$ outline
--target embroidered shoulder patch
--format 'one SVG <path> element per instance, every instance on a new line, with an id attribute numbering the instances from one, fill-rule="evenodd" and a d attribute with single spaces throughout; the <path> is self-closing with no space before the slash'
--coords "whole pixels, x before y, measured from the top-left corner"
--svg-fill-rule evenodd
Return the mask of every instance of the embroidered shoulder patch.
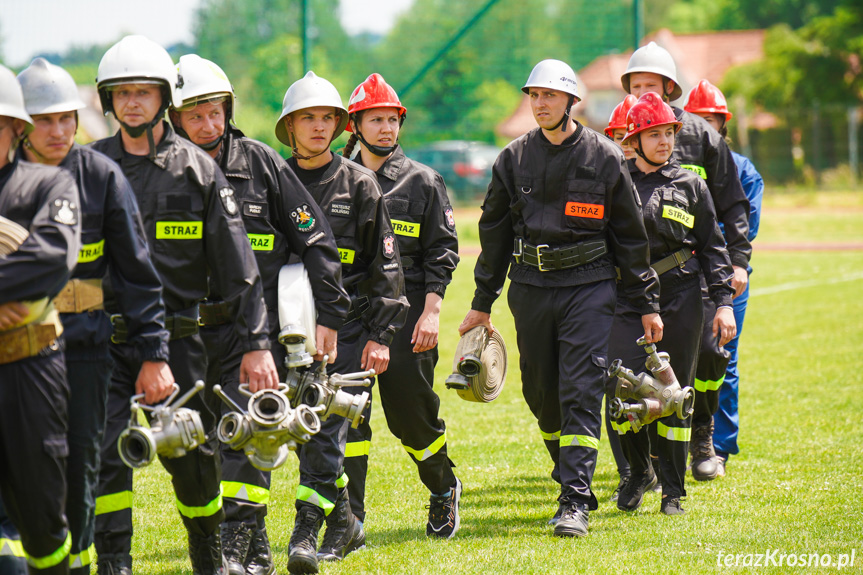
<path id="1" fill-rule="evenodd" d="M 77 203 L 66 200 L 56 199 L 51 206 L 49 212 L 50 218 L 58 223 L 70 226 L 75 226 L 78 222 L 78 208 Z"/>
<path id="2" fill-rule="evenodd" d="M 303 204 L 298 206 L 291 212 L 291 216 L 296 224 L 299 231 L 304 233 L 312 231 L 316 225 L 316 221 L 312 214 L 311 210 L 307 204 Z"/>
<path id="3" fill-rule="evenodd" d="M 234 216 L 238 214 L 238 206 L 234 197 L 234 190 L 226 187 L 219 190 L 219 195 L 225 210 L 229 215 Z"/>
<path id="4" fill-rule="evenodd" d="M 387 232 L 389 233 L 384 234 L 382 242 L 383 246 L 383 254 L 386 258 L 391 259 L 395 256 L 395 238 L 393 233 Z"/>
<path id="5" fill-rule="evenodd" d="M 444 211 L 445 219 L 447 227 L 451 230 L 455 230 L 455 224 L 453 208 L 450 206 L 446 206 Z"/>

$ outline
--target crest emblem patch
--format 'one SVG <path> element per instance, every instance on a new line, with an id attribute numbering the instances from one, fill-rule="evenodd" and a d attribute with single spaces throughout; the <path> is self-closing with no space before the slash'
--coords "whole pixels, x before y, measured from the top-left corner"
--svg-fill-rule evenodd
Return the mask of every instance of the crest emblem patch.
<path id="1" fill-rule="evenodd" d="M 395 238 L 393 233 L 386 233 L 383 237 L 383 255 L 391 260 L 395 254 Z"/>
<path id="2" fill-rule="evenodd" d="M 291 216 L 300 232 L 310 232 L 316 226 L 316 221 L 307 203 L 302 205 L 298 206 L 291 212 Z"/>
<path id="3" fill-rule="evenodd" d="M 237 215 L 239 209 L 234 197 L 234 191 L 230 188 L 223 188 L 219 190 L 219 196 L 227 213 L 232 216 Z"/>

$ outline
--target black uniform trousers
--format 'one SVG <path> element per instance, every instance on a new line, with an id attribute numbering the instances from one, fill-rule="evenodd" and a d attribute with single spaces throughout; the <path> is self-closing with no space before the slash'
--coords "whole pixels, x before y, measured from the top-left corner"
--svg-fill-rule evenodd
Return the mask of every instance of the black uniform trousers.
<path id="1" fill-rule="evenodd" d="M 102 444 L 99 489 L 96 505 L 96 549 L 100 558 L 114 559 L 131 565 L 132 511 L 132 471 L 120 459 L 117 444 L 120 434 L 128 425 L 131 412 L 130 399 L 135 393 L 135 384 L 141 365 L 133 347 L 127 344 L 111 345 L 111 353 L 116 365 L 112 377 L 108 400 L 107 422 Z M 158 458 L 171 476 L 178 509 L 188 533 L 204 536 L 217 532 L 224 517 L 220 491 L 220 470 L 217 440 L 215 436 L 215 418 L 208 408 L 204 397 L 199 392 L 183 406 L 199 412 L 208 441 L 180 458 Z M 170 358 L 169 365 L 182 394 L 191 389 L 196 381 L 204 378 L 206 373 L 206 357 L 203 342 L 198 334 L 178 339 L 172 339 L 169 343 Z"/>
<path id="2" fill-rule="evenodd" d="M 702 278 L 701 293 L 704 321 L 700 348 L 693 386 L 695 390 L 695 400 L 692 427 L 698 427 L 709 426 L 719 404 L 719 392 L 724 381 L 726 371 L 730 358 L 730 353 L 718 345 L 718 339 L 712 335 L 712 326 L 716 312 L 716 306 L 709 296 L 705 281 Z"/>
<path id="3" fill-rule="evenodd" d="M 512 282 L 508 292 L 508 303 L 514 317 L 519 351 L 523 394 L 529 407 L 538 420 L 540 430 L 555 466 L 551 476 L 561 484 L 560 500 L 588 504 L 591 509 L 597 509 L 597 502 L 591 488 L 602 424 L 602 408 L 608 340 L 614 313 L 616 297 L 615 280 L 604 280 L 587 284 L 562 287 L 538 287 Z"/>
<path id="4" fill-rule="evenodd" d="M 66 475 L 69 389 L 67 382 L 65 360 L 62 351 L 56 345 L 35 356 L 0 366 L 0 493 L 9 517 L 19 531 L 23 550 L 28 559 L 30 573 L 59 574 L 69 573 L 68 553 L 72 543 L 65 512 L 67 488 Z"/>
<path id="5" fill-rule="evenodd" d="M 410 305 L 404 327 L 396 333 L 390 347 L 390 360 L 387 371 L 377 377 L 381 404 L 391 433 L 400 440 L 417 467 L 420 479 L 432 494 L 446 493 L 456 482 L 452 463 L 447 454 L 446 425 L 439 415 L 440 400 L 433 388 L 435 367 L 438 360 L 438 348 L 414 354 L 411 336 L 425 306 L 425 289 L 409 291 L 406 295 Z M 363 522 L 365 518 L 364 503 L 369 451 L 372 435 L 370 420 L 371 413 L 368 408 L 364 422 L 355 429 L 349 428 L 345 460 L 345 471 L 349 480 L 348 487 L 352 511 Z"/>
<path id="6" fill-rule="evenodd" d="M 662 288 L 660 300 L 661 315 L 664 325 L 663 339 L 657 344 L 657 350 L 669 353 L 671 365 L 682 388 L 692 384 L 699 347 L 703 321 L 701 295 L 697 280 L 673 289 Z M 662 475 L 663 497 L 685 497 L 684 479 L 691 427 L 691 417 L 682 420 L 673 414 L 650 424 L 656 432 L 656 450 Z M 647 356 L 636 342 L 644 333 L 640 312 L 623 300 L 618 300 L 608 353 L 609 359 L 622 359 L 623 365 L 637 374 L 646 370 L 645 363 Z M 621 436 L 621 442 L 630 464 L 632 477 L 639 477 L 651 467 L 651 430 L 646 427 L 634 434 L 625 416 L 617 421 L 618 433 L 625 432 Z M 609 382 L 610 387 L 617 384 L 616 378 Z"/>

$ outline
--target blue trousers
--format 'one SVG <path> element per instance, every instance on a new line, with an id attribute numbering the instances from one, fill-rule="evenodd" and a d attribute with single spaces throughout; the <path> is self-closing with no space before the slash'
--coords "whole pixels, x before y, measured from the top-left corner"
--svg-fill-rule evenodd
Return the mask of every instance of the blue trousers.
<path id="1" fill-rule="evenodd" d="M 719 406 L 714 416 L 714 433 L 713 438 L 715 450 L 725 456 L 740 453 L 737 441 L 739 430 L 738 398 L 739 394 L 738 347 L 739 339 L 741 335 L 749 296 L 749 286 L 740 296 L 733 300 L 733 308 L 735 320 L 737 324 L 737 336 L 723 347 L 731 354 L 724 381 L 719 393 Z"/>

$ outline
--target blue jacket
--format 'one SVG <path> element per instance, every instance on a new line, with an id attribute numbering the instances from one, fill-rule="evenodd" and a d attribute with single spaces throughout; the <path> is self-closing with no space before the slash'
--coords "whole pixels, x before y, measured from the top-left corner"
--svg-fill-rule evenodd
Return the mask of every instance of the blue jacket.
<path id="1" fill-rule="evenodd" d="M 757 236 L 760 220 L 760 216 L 764 187 L 764 183 L 762 177 L 748 158 L 742 155 L 732 151 L 732 156 L 737 168 L 740 180 L 750 205 L 749 225 L 748 240 L 751 242 Z"/>

